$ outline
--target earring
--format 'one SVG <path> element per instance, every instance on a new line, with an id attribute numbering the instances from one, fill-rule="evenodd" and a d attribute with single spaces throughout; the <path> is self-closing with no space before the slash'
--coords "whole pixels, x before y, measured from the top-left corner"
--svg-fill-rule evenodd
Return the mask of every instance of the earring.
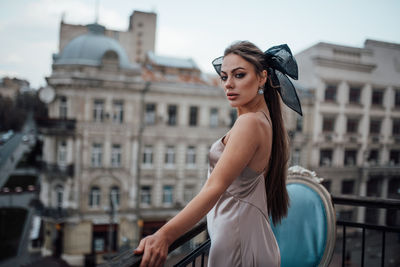
<path id="1" fill-rule="evenodd" d="M 256 92 L 260 95 L 264 94 L 264 91 L 263 87 L 259 87 L 258 92 Z"/>

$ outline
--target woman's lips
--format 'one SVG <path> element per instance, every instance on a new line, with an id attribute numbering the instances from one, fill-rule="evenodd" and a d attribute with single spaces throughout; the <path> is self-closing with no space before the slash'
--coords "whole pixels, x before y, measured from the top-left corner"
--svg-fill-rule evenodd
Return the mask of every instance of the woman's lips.
<path id="1" fill-rule="evenodd" d="M 228 93 L 227 96 L 228 100 L 234 100 L 240 95 L 232 93 Z"/>

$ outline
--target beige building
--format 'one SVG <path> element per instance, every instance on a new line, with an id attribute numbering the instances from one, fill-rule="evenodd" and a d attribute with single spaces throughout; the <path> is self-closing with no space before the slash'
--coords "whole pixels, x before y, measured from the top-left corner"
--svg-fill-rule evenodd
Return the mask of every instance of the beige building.
<path id="1" fill-rule="evenodd" d="M 19 92 L 28 91 L 30 90 L 29 83 L 28 81 L 16 78 L 14 78 L 4 77 L 0 79 L 0 95 L 5 98 L 10 98 L 15 100 L 16 96 Z"/>
<path id="2" fill-rule="evenodd" d="M 64 36 L 65 28 L 61 30 L 60 53 L 54 57 L 51 76 L 47 78 L 48 87 L 43 89 L 42 98 L 48 103 L 49 119 L 41 121 L 39 125 L 44 140 L 43 149 L 44 168 L 41 177 L 41 200 L 46 208 L 43 218 L 45 222 L 45 253 L 56 250 L 72 265 L 83 265 L 86 255 L 93 253 L 97 255 L 97 262 L 102 261 L 102 256 L 110 251 L 116 251 L 122 246 L 135 246 L 140 237 L 153 232 L 179 211 L 200 189 L 207 176 L 208 152 L 210 145 L 228 130 L 233 119 L 231 109 L 223 94 L 223 90 L 210 84 L 192 60 L 158 56 L 150 49 L 143 60 L 146 64 L 141 64 L 131 59 L 121 43 L 106 35 L 110 32 L 99 24 L 92 24 L 74 38 Z M 131 17 L 133 33 L 138 26 L 134 18 L 138 12 Z M 139 15 L 145 17 L 145 12 Z M 76 26 L 68 25 L 71 29 Z"/>
<path id="3" fill-rule="evenodd" d="M 288 120 L 292 142 L 291 164 L 299 164 L 317 172 L 318 176 L 325 178 L 325 184 L 332 194 L 353 194 L 361 196 L 373 196 L 387 198 L 400 198 L 400 45 L 372 40 L 366 40 L 363 48 L 336 45 L 327 43 L 319 43 L 297 54 L 296 58 L 299 66 L 299 81 L 296 83 L 301 95 L 304 114 L 303 119 L 292 112 L 288 113 Z M 356 219 L 391 224 L 400 222 L 400 216 L 395 214 L 387 214 L 383 211 L 378 215 L 376 209 L 366 213 L 362 209 L 356 214 L 351 210 L 342 210 L 339 215 L 343 219 Z"/>

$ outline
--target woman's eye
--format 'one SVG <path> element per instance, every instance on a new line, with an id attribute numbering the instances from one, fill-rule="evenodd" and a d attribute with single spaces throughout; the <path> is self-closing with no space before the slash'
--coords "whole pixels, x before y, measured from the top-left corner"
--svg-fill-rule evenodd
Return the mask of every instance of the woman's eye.
<path id="1" fill-rule="evenodd" d="M 227 79 L 227 76 L 221 76 L 221 80 L 224 81 L 228 80 Z"/>
<path id="2" fill-rule="evenodd" d="M 245 75 L 245 73 L 238 73 L 234 75 L 236 76 L 234 77 L 239 78 L 243 78 Z"/>

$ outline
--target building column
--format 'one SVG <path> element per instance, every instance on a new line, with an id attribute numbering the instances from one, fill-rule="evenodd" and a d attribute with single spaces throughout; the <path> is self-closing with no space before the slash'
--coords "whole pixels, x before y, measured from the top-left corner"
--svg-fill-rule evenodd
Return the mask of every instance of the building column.
<path id="1" fill-rule="evenodd" d="M 367 190 L 368 175 L 368 171 L 364 168 L 363 167 L 362 172 L 359 187 L 359 196 L 364 197 L 366 196 Z M 365 222 L 365 212 L 366 208 L 364 207 L 358 207 L 357 210 L 357 222 Z"/>
<path id="2" fill-rule="evenodd" d="M 388 190 L 389 178 L 387 175 L 385 175 L 382 181 L 382 186 L 381 188 L 380 197 L 384 199 L 387 198 L 388 194 Z M 384 225 L 386 222 L 386 211 L 388 210 L 381 208 L 383 209 L 379 209 L 378 216 L 378 222 L 380 225 Z"/>

